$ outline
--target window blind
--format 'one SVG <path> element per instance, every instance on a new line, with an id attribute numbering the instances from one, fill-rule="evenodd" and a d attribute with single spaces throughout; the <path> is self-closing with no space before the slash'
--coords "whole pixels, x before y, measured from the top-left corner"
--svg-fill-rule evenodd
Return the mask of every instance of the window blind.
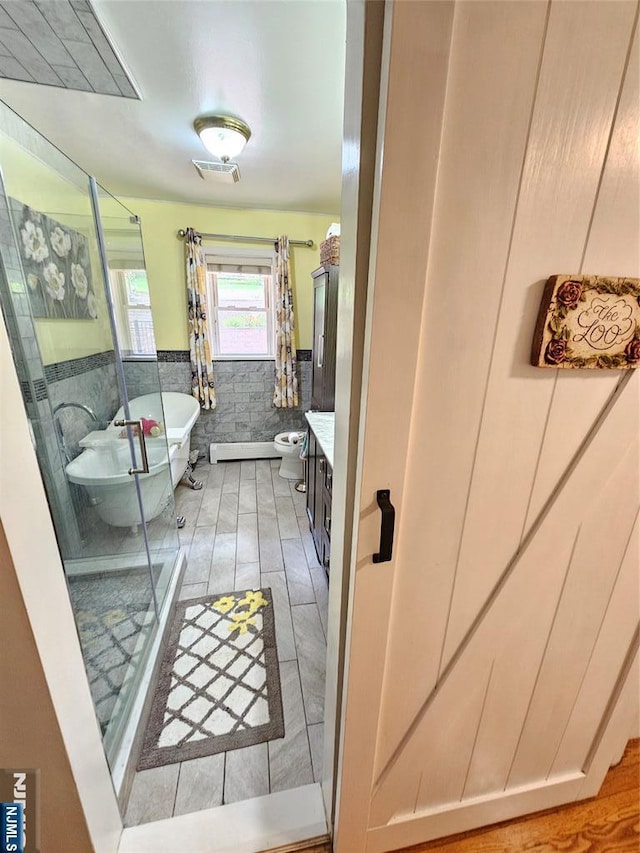
<path id="1" fill-rule="evenodd" d="M 225 263 L 207 263 L 207 269 L 209 272 L 220 273 L 239 273 L 251 275 L 272 275 L 272 266 L 264 263 L 252 264 L 247 264 L 246 259 L 241 262 L 236 262 L 227 260 Z"/>

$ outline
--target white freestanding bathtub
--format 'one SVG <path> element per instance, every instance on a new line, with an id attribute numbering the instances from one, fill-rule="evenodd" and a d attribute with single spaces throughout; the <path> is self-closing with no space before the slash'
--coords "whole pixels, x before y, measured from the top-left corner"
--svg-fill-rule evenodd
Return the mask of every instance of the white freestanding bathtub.
<path id="1" fill-rule="evenodd" d="M 165 508 L 174 489 L 185 473 L 189 460 L 191 431 L 200 413 L 199 403 L 190 395 L 173 392 L 136 397 L 128 403 L 131 419 L 149 418 L 164 423 L 164 434 L 157 438 L 145 437 L 150 473 L 138 475 L 146 521 L 152 520 Z M 131 465 L 131 455 L 128 439 L 119 437 L 123 428 L 114 426 L 113 422 L 106 430 L 92 432 L 79 442 L 84 451 L 65 467 L 68 480 L 85 488 L 99 515 L 107 524 L 118 527 L 134 527 L 140 523 L 140 512 L 135 485 L 135 477 L 127 473 Z M 137 437 L 134 441 L 136 467 L 140 467 L 140 451 Z M 114 422 L 125 417 L 123 407 L 114 416 Z M 169 458 L 167 459 L 167 442 L 169 447 Z"/>

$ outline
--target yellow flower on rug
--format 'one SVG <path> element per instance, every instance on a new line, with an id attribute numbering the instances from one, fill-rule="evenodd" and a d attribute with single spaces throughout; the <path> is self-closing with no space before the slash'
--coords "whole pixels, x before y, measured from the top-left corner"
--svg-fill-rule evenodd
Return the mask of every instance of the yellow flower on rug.
<path id="1" fill-rule="evenodd" d="M 255 625 L 255 621 L 252 617 L 263 608 L 268 606 L 269 602 L 263 595 L 261 590 L 255 591 L 249 590 L 239 595 L 226 595 L 212 602 L 211 606 L 219 612 L 226 615 L 233 622 L 227 627 L 230 632 L 238 630 L 240 634 L 246 633 L 249 625 Z"/>
<path id="2" fill-rule="evenodd" d="M 213 602 L 211 606 L 219 612 L 225 614 L 232 610 L 235 605 L 236 601 L 236 596 L 227 595 L 220 598 Z"/>
<path id="3" fill-rule="evenodd" d="M 231 632 L 238 630 L 240 635 L 247 633 L 249 625 L 255 626 L 255 620 L 249 611 L 233 613 L 230 618 L 234 622 L 228 626 L 228 630 Z"/>
<path id="4" fill-rule="evenodd" d="M 264 597 L 261 590 L 256 591 L 247 591 L 246 595 L 238 602 L 238 606 L 248 605 L 250 614 L 258 612 L 263 607 L 267 606 L 268 602 Z"/>

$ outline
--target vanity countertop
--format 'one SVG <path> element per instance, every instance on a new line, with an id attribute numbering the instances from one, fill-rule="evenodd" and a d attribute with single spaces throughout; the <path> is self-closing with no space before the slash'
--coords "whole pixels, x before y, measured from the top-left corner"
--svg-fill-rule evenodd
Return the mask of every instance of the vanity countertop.
<path id="1" fill-rule="evenodd" d="M 317 440 L 329 464 L 333 469 L 334 443 L 334 436 L 335 412 L 306 412 L 305 417 Z"/>

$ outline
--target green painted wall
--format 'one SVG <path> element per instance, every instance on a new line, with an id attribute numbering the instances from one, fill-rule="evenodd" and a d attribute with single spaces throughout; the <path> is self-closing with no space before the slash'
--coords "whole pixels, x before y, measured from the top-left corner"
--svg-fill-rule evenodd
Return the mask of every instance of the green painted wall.
<path id="1" fill-rule="evenodd" d="M 272 237 L 287 233 L 290 239 L 313 239 L 315 248 L 293 247 L 291 253 L 297 333 L 297 347 L 309 350 L 312 346 L 313 296 L 310 273 L 319 266 L 319 245 L 332 221 L 337 221 L 338 216 L 282 211 L 236 209 L 128 198 L 122 198 L 123 203 L 141 217 L 146 264 L 150 287 L 157 348 L 162 350 L 188 349 L 187 308 L 184 262 L 184 241 L 177 237 L 178 230 L 190 227 L 202 232 Z M 241 244 L 219 243 L 228 249 L 230 245 L 255 249 L 257 244 Z M 216 244 L 207 242 L 207 248 Z"/>

